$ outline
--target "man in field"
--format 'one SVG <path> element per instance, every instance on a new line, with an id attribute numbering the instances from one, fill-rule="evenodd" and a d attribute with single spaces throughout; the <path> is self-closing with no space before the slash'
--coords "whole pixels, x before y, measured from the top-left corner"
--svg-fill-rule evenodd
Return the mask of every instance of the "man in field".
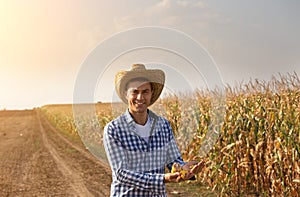
<path id="1" fill-rule="evenodd" d="M 119 71 L 115 77 L 115 88 L 118 95 L 122 101 L 128 104 L 128 110 L 120 116 L 106 125 L 104 131 L 104 144 L 106 152 L 112 171 L 112 175 L 111 196 L 166 196 L 165 182 L 178 182 L 191 179 L 203 166 L 203 162 L 184 162 L 175 141 L 172 129 L 169 122 L 164 118 L 155 114 L 155 113 L 148 109 L 159 97 L 164 86 L 165 79 L 165 75 L 163 71 L 155 69 L 151 70 L 145 68 L 144 64 L 134 64 L 130 71 Z M 171 169 L 174 162 L 181 169 L 185 169 L 184 173 L 177 172 L 169 173 L 165 173 L 165 167 Z"/>

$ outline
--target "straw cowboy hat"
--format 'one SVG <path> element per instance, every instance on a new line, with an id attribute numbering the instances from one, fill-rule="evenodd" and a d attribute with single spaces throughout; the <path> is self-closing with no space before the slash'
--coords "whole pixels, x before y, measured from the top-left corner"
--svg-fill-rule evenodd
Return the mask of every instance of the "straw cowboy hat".
<path id="1" fill-rule="evenodd" d="M 146 69 L 144 64 L 133 64 L 130 70 L 124 71 L 123 70 L 118 72 L 115 77 L 115 89 L 119 97 L 123 102 L 127 104 L 126 93 L 127 95 L 126 88 L 126 87 L 129 81 L 136 78 L 144 78 L 148 80 L 152 85 L 152 96 L 150 105 L 152 105 L 159 97 L 163 89 L 165 81 L 165 75 L 163 71 L 158 69 Z"/>

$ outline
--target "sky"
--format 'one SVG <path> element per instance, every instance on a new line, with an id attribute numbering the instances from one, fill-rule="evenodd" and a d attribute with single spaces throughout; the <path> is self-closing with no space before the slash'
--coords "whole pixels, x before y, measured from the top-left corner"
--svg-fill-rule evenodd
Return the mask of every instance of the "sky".
<path id="1" fill-rule="evenodd" d="M 12 0 L 8 1 L 0 0 L 0 109 L 30 109 L 48 104 L 67 103 L 73 103 L 74 87 L 83 67 L 95 49 L 107 41 L 109 43 L 113 37 L 129 30 L 145 27 L 155 27 L 166 28 L 186 35 L 201 45 L 215 62 L 223 82 L 232 86 L 240 82 L 246 82 L 251 79 L 268 80 L 273 76 L 295 72 L 300 76 L 300 27 L 299 23 L 300 13 L 300 1 L 296 0 L 285 1 L 279 0 L 168 0 L 152 0 L 146 1 L 130 0 L 126 1 L 116 0 L 109 1 L 95 0 L 78 0 L 50 1 L 30 0 L 24 1 Z M 98 77 L 93 99 L 97 101 L 111 101 L 113 96 L 113 79 L 116 69 L 129 69 L 132 61 L 139 61 L 147 63 L 151 66 L 150 62 L 159 64 L 168 71 L 169 77 L 165 87 L 171 89 L 186 83 L 182 78 L 190 78 L 185 63 L 178 65 L 183 59 L 167 51 L 144 49 L 136 50 L 122 55 L 113 53 L 113 47 L 118 48 L 117 42 L 106 49 L 104 54 L 117 56 L 106 68 L 105 73 L 97 72 Z M 172 67 L 173 62 L 168 60 L 177 58 L 177 66 Z M 143 39 L 143 35 L 137 35 L 136 39 Z M 180 75 L 181 69 L 186 70 L 185 74 Z M 162 65 L 163 61 L 170 66 Z M 159 37 L 158 42 L 165 38 Z M 173 56 L 166 59 L 162 57 Z M 154 60 L 150 59 L 155 56 Z"/>

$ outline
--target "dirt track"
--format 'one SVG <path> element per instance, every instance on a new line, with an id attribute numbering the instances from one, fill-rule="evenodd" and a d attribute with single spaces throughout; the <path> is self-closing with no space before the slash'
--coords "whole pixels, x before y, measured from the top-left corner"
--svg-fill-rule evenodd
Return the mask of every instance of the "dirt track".
<path id="1" fill-rule="evenodd" d="M 36 111 L 29 110 L 27 111 L 0 111 L 0 196 L 109 196 L 111 178 L 109 169 L 105 167 L 80 145 L 69 141 L 55 130 L 46 120 L 42 119 Z"/>
<path id="2" fill-rule="evenodd" d="M 99 161 L 86 150 L 82 144 L 69 140 L 58 131 L 44 118 L 36 110 L 25 110 L 23 111 L 0 111 L 0 197 L 5 196 L 109 196 L 111 177 L 111 172 L 109 168 Z M 172 192 L 176 185 L 168 187 L 168 196 L 188 196 L 183 193 L 175 194 Z"/>

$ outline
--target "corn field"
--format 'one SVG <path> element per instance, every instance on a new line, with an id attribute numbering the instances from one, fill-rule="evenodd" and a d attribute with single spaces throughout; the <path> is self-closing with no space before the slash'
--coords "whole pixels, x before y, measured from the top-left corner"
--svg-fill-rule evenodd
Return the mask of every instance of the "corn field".
<path id="1" fill-rule="evenodd" d="M 280 74 L 279 79 L 274 77 L 268 82 L 255 80 L 233 87 L 226 87 L 225 109 L 221 125 L 217 125 L 219 135 L 214 140 L 210 150 L 205 152 L 201 151 L 212 121 L 212 94 L 208 91 L 197 91 L 192 94 L 169 95 L 161 99 L 151 108 L 166 117 L 170 121 L 180 149 L 185 160 L 206 160 L 206 167 L 196 176 L 197 180 L 221 196 L 299 196 L 300 192 L 300 106 L 300 81 L 296 73 L 284 76 Z M 58 128 L 73 135 L 78 135 L 72 114 L 71 106 L 66 107 L 48 105 L 41 108 L 50 121 Z M 95 138 L 94 143 L 101 143 L 101 132 L 105 124 L 119 114 L 114 114 L 110 104 L 96 104 L 97 120 L 92 122 L 87 119 L 82 121 L 87 131 L 86 135 L 90 138 Z M 88 132 L 92 127 L 94 131 Z"/>

